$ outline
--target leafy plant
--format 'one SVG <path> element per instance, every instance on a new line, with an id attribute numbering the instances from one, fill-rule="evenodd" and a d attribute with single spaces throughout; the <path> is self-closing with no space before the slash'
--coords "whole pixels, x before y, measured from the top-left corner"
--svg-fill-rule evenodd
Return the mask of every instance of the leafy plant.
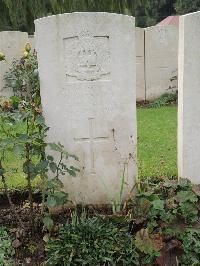
<path id="1" fill-rule="evenodd" d="M 40 86 L 39 81 L 38 70 L 37 55 L 35 51 L 31 52 L 31 48 L 30 43 L 26 43 L 24 50 L 24 53 L 22 58 L 18 60 L 14 59 L 14 60 L 10 65 L 9 71 L 6 73 L 4 78 L 6 82 L 6 86 L 7 88 L 11 88 L 15 94 L 16 95 L 25 97 L 26 101 L 28 99 L 33 101 L 34 102 L 38 105 L 40 104 Z"/>
<path id="2" fill-rule="evenodd" d="M 134 245 L 133 238 L 128 232 L 128 228 L 119 229 L 110 221 L 101 217 L 88 218 L 85 216 L 80 217 L 82 218 L 72 217 L 72 223 L 68 223 L 60 229 L 58 237 L 50 239 L 47 245 L 48 265 L 139 265 L 139 256 Z"/>
<path id="3" fill-rule="evenodd" d="M 46 179 L 46 181 L 44 185 L 43 193 L 43 197 L 44 203 L 47 207 L 48 209 L 55 208 L 61 206 L 62 206 L 68 202 L 68 193 L 66 193 L 63 189 L 63 183 L 60 179 L 59 177 L 64 175 L 67 174 L 71 176 L 75 177 L 79 169 L 71 165 L 69 167 L 66 162 L 70 159 L 77 161 L 79 161 L 77 157 L 65 151 L 64 146 L 59 143 L 57 144 L 53 143 L 49 143 L 50 149 L 59 154 L 59 156 L 58 163 L 56 163 L 52 155 L 47 155 L 46 159 L 47 160 L 42 162 L 42 166 L 43 164 L 45 168 L 46 167 L 48 166 L 49 170 L 55 175 L 50 180 Z M 54 223 L 53 219 L 49 213 L 50 212 L 45 212 L 44 215 L 43 221 L 45 226 L 50 230 L 51 230 L 54 224 Z"/>
<path id="4" fill-rule="evenodd" d="M 14 61 L 9 71 L 5 77 L 8 85 L 12 87 L 17 94 L 9 99 L 2 102 L 0 106 L 0 117 L 2 122 L 0 126 L 2 133 L 0 145 L 0 176 L 3 182 L 5 191 L 12 208 L 13 205 L 10 198 L 6 181 L 8 173 L 13 170 L 6 167 L 6 157 L 7 153 L 13 153 L 23 161 L 22 169 L 20 169 L 23 173 L 27 182 L 27 188 L 29 195 L 29 201 L 30 211 L 29 220 L 32 230 L 34 227 L 35 219 L 33 199 L 33 189 L 32 182 L 40 176 L 42 192 L 42 216 L 45 210 L 44 223 L 50 228 L 53 223 L 47 210 L 50 208 L 62 205 L 66 203 L 68 199 L 68 195 L 63 190 L 63 184 L 59 178 L 62 175 L 68 174 L 75 177 L 78 170 L 76 167 L 67 165 L 67 160 L 72 159 L 79 160 L 76 156 L 72 155 L 65 151 L 63 146 L 59 143 L 46 143 L 45 139 L 47 134 L 48 128 L 42 115 L 40 93 L 39 79 L 37 73 L 37 61 L 36 54 L 31 52 L 31 47 L 29 43 L 26 43 L 23 57 L 18 61 Z M 58 162 L 51 156 L 45 153 L 48 145 L 56 153 L 60 154 L 60 158 Z M 48 181 L 47 174 L 50 170 L 55 176 Z M 24 124 L 20 131 L 16 130 L 18 124 Z M 6 57 L 2 54 L 0 58 L 2 61 L 6 61 Z M 16 217 L 19 221 L 21 226 L 23 226 L 19 217 L 16 212 Z"/>
<path id="5" fill-rule="evenodd" d="M 10 266 L 14 265 L 14 261 L 13 257 L 15 253 L 14 248 L 12 246 L 12 241 L 5 228 L 1 227 L 0 228 L 0 265 Z"/>
<path id="6" fill-rule="evenodd" d="M 200 231 L 199 229 L 195 229 L 189 228 L 182 234 L 180 234 L 180 237 L 183 243 L 184 254 L 182 258 L 180 260 L 181 265 L 184 266 L 190 265 L 197 266 L 199 265 L 200 259 Z"/>
<path id="7" fill-rule="evenodd" d="M 184 258 L 186 258 L 189 263 L 199 261 L 199 251 L 197 251 L 199 245 L 199 231 L 200 205 L 200 187 L 197 185 L 192 185 L 190 181 L 186 179 L 174 180 L 160 180 L 157 179 L 149 181 L 144 181 L 141 185 L 141 191 L 131 202 L 129 206 L 130 210 L 130 216 L 132 220 L 132 224 L 131 231 L 136 233 L 136 246 L 143 252 L 151 252 L 155 251 L 155 244 L 158 240 L 157 238 L 159 235 L 159 248 L 156 250 L 161 252 L 159 260 L 161 261 L 167 258 L 164 256 L 169 256 L 169 250 L 168 246 L 173 249 L 173 255 L 179 257 L 184 251 Z M 145 226 L 146 230 L 145 238 L 138 237 L 138 232 Z M 190 249 L 189 243 L 193 243 L 197 248 L 197 249 Z"/>
<path id="8" fill-rule="evenodd" d="M 173 104 L 177 102 L 177 92 L 173 92 L 171 93 L 165 93 L 162 95 L 157 99 L 151 103 L 149 105 L 150 108 L 160 108 L 160 107 L 169 105 Z"/>

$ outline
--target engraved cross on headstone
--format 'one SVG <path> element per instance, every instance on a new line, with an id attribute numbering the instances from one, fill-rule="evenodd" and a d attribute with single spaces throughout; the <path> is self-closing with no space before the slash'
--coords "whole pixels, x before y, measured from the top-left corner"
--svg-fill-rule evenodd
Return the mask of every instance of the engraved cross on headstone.
<path id="1" fill-rule="evenodd" d="M 95 164 L 94 147 L 94 143 L 98 141 L 101 141 L 108 140 L 109 137 L 107 136 L 95 136 L 95 123 L 94 118 L 89 118 L 89 137 L 78 138 L 74 138 L 74 140 L 81 143 L 84 142 L 90 143 L 90 150 L 91 168 L 91 174 L 95 174 Z"/>

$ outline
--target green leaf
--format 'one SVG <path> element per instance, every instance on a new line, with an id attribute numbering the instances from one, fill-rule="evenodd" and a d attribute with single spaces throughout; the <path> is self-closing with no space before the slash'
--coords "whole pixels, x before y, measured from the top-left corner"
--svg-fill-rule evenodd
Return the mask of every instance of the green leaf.
<path id="1" fill-rule="evenodd" d="M 18 139 L 23 142 L 26 142 L 29 138 L 30 137 L 26 134 L 17 134 Z"/>
<path id="2" fill-rule="evenodd" d="M 53 173 L 55 173 L 57 171 L 57 167 L 56 163 L 52 162 L 49 164 L 49 166 L 50 168 Z"/>
<path id="3" fill-rule="evenodd" d="M 48 155 L 47 158 L 49 161 L 53 161 L 54 158 L 52 156 Z"/>
<path id="4" fill-rule="evenodd" d="M 45 123 L 45 120 L 43 116 L 42 115 L 38 115 L 36 118 L 36 120 L 37 124 L 42 125 L 46 124 Z"/>
<path id="5" fill-rule="evenodd" d="M 57 205 L 62 205 L 66 203 L 67 203 L 68 197 L 68 193 L 61 191 L 57 192 L 55 192 L 54 195 L 56 197 Z"/>
<path id="6" fill-rule="evenodd" d="M 49 230 L 51 230 L 54 224 L 54 223 L 53 219 L 49 216 L 45 216 L 43 219 L 44 226 Z"/>
<path id="7" fill-rule="evenodd" d="M 43 173 L 48 171 L 47 166 L 48 166 L 48 162 L 44 160 L 45 161 L 40 161 L 36 166 L 36 171 L 39 173 Z"/>
<path id="8" fill-rule="evenodd" d="M 164 210 L 164 200 L 154 200 L 152 203 L 154 209 L 159 210 Z"/>
<path id="9" fill-rule="evenodd" d="M 23 165 L 23 169 L 24 173 L 28 175 L 29 174 L 33 180 L 34 177 L 35 179 L 35 177 L 37 174 L 35 167 L 35 165 L 31 162 L 25 162 Z"/>
<path id="10" fill-rule="evenodd" d="M 47 189 L 55 189 L 53 190 L 63 188 L 63 182 L 62 184 L 61 180 L 57 179 L 51 179 L 47 181 Z"/>
<path id="11" fill-rule="evenodd" d="M 193 191 L 180 191 L 177 193 L 177 197 L 178 201 L 183 202 L 189 201 L 192 202 L 197 202 L 198 200 L 198 198 Z"/>
<path id="12" fill-rule="evenodd" d="M 24 149 L 23 145 L 17 144 L 13 147 L 13 150 L 16 155 L 20 155 L 23 154 L 24 150 Z"/>
<path id="13" fill-rule="evenodd" d="M 73 166 L 70 166 L 70 169 L 76 171 L 76 172 L 80 172 L 80 169 L 77 168 Z"/>
<path id="14" fill-rule="evenodd" d="M 178 181 L 177 185 L 181 187 L 182 188 L 187 188 L 191 187 L 191 181 L 187 179 L 183 178 L 182 178 Z"/>
<path id="15" fill-rule="evenodd" d="M 50 148 L 55 151 L 62 152 L 62 146 L 60 144 L 50 143 L 49 144 Z"/>
<path id="16" fill-rule="evenodd" d="M 55 197 L 53 195 L 49 195 L 47 198 L 47 206 L 51 208 L 55 207 L 57 205 L 57 201 Z"/>
<path id="17" fill-rule="evenodd" d="M 6 139 L 1 140 L 1 146 L 3 147 L 4 145 L 4 147 L 8 145 L 14 144 L 14 142 L 15 140 L 10 138 L 6 138 Z"/>
<path id="18" fill-rule="evenodd" d="M 70 173 L 68 174 L 74 177 L 76 177 L 76 171 L 72 170 L 74 169 L 67 168 L 67 172 Z"/>

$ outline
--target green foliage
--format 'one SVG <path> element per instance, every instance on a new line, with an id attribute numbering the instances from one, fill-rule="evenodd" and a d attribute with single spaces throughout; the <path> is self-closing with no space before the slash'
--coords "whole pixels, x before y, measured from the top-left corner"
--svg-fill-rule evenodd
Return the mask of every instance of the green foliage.
<path id="1" fill-rule="evenodd" d="M 27 31 L 33 34 L 34 30 L 34 19 L 53 14 L 64 13 L 68 13 L 77 11 L 82 12 L 109 12 L 127 14 L 132 15 L 136 17 L 136 25 L 142 27 L 154 25 L 169 15 L 175 13 L 174 6 L 175 0 L 109 0 L 111 1 L 105 0 L 46 0 L 26 0 L 28 1 L 21 0 L 17 0 L 17 2 L 10 0 L 0 0 L 0 12 L 1 18 L 0 29 L 5 30 L 9 29 Z M 20 9 L 20 13 L 16 11 Z M 16 9 L 16 3 L 18 8 Z"/>
<path id="2" fill-rule="evenodd" d="M 181 259 L 180 260 L 181 265 L 184 266 L 192 265 L 194 266 L 198 266 L 200 261 L 200 229 L 195 229 L 189 228 L 191 229 L 187 229 L 184 233 L 180 235 L 180 237 L 183 242 L 184 252 L 185 252 Z"/>
<path id="3" fill-rule="evenodd" d="M 199 217 L 199 210 L 200 199 L 198 194 L 194 190 L 192 185 L 190 181 L 185 179 L 181 179 L 180 181 L 173 180 L 171 181 L 166 179 L 156 184 L 151 184 L 147 180 L 142 190 L 144 191 L 136 196 L 135 203 L 137 205 L 133 205 L 133 215 L 137 217 L 148 219 L 148 227 L 152 232 L 156 227 L 160 227 L 159 224 L 161 220 L 165 225 L 163 230 L 169 228 L 172 224 L 176 224 L 176 229 L 183 224 L 187 226 L 192 226 L 198 221 Z M 144 208 L 146 212 L 140 213 L 143 208 Z M 147 184 L 150 185 L 150 189 L 146 187 Z"/>
<path id="4" fill-rule="evenodd" d="M 146 0 L 144 4 L 145 13 L 146 17 L 146 27 L 147 25 L 150 26 L 157 24 L 156 23 L 162 20 L 166 17 L 172 14 L 169 14 L 169 10 L 171 2 L 166 0 Z M 171 10 L 172 8 L 174 6 L 171 6 Z M 163 11 L 162 9 L 163 7 Z"/>
<path id="5" fill-rule="evenodd" d="M 175 7 L 177 14 L 181 14 L 180 15 L 193 12 L 200 10 L 200 0 L 177 0 L 175 4 Z"/>
<path id="6" fill-rule="evenodd" d="M 133 238 L 128 232 L 128 228 L 118 229 L 112 222 L 107 219 L 104 219 L 100 217 L 96 217 L 90 218 L 82 217 L 79 219 L 72 219 L 72 223 L 68 223 L 60 229 L 59 237 L 50 239 L 47 245 L 48 265 L 119 265 L 139 265 L 139 256 L 134 245 Z"/>
<path id="7" fill-rule="evenodd" d="M 141 182 L 140 191 L 129 203 L 128 210 L 128 217 L 116 215 L 105 217 L 100 216 L 89 218 L 84 214 L 79 219 L 77 215 L 73 215 L 71 222 L 60 228 L 59 235 L 48 240 L 46 248 L 48 257 L 47 264 L 52 265 L 91 265 L 157 265 L 158 261 L 165 261 L 169 255 L 168 250 L 172 248 L 172 252 L 183 266 L 190 265 L 199 265 L 200 257 L 200 232 L 199 228 L 200 208 L 200 185 L 192 185 L 188 179 L 174 180 L 151 179 L 143 182 Z M 173 247 L 174 244 L 179 245 L 179 254 Z M 168 245 L 168 242 L 172 239 L 172 243 Z M 127 223 L 130 222 L 129 229 Z"/>
<path id="8" fill-rule="evenodd" d="M 141 191 L 130 203 L 130 209 L 131 218 L 135 221 L 141 221 L 146 225 L 145 237 L 142 238 L 137 235 L 142 233 L 139 231 L 136 235 L 136 246 L 143 252 L 153 252 L 158 248 L 154 246 L 156 239 L 160 238 L 160 249 L 165 244 L 164 239 L 174 238 L 182 242 L 182 248 L 185 253 L 181 260 L 184 263 L 180 265 L 187 265 L 195 263 L 191 265 L 198 265 L 200 253 L 200 232 L 199 228 L 200 208 L 200 185 L 192 185 L 190 181 L 186 179 L 174 180 L 162 180 L 157 179 L 153 180 L 147 180 L 141 183 Z"/>
<path id="9" fill-rule="evenodd" d="M 18 60 L 14 60 L 11 64 L 9 70 L 5 75 L 6 86 L 7 88 L 11 88 L 15 94 L 19 96 L 23 96 L 27 99 L 28 98 L 35 102 L 38 106 L 40 104 L 39 99 L 40 101 L 40 89 L 38 73 L 38 69 L 37 56 L 35 52 L 31 53 L 29 50 L 28 54 L 25 50 L 25 53 L 27 53 L 27 56 Z M 11 98 L 12 101 L 17 98 Z"/>
<path id="10" fill-rule="evenodd" d="M 152 108 L 159 108 L 163 106 L 171 105 L 172 104 L 176 104 L 177 102 L 178 95 L 175 91 L 174 93 L 165 93 L 162 95 L 157 99 L 151 103 L 150 103 L 149 107 Z"/>
<path id="11" fill-rule="evenodd" d="M 162 20 L 169 15 L 179 14 L 183 14 L 200 10 L 200 0 L 133 0 L 100 0 L 41 0 L 17 0 L 17 4 L 14 0 L 0 0 L 0 14 L 1 18 L 0 25 L 0 30 L 17 30 L 26 31 L 32 34 L 34 33 L 34 19 L 53 14 L 64 13 L 68 13 L 77 11 L 82 12 L 88 11 L 89 12 L 112 12 L 132 15 L 136 17 L 136 25 L 142 27 L 151 26 Z M 18 8 L 16 10 L 16 4 Z M 17 11 L 20 10 L 20 13 Z"/>
<path id="12" fill-rule="evenodd" d="M 7 232 L 5 228 L 1 227 L 0 228 L 0 265 L 10 266 L 14 265 L 14 261 L 13 257 L 15 253 L 15 252 L 12 246 L 12 242 L 10 237 Z"/>
<path id="13" fill-rule="evenodd" d="M 68 160 L 79 160 L 76 156 L 72 155 L 65 151 L 63 146 L 59 143 L 46 143 L 45 139 L 47 135 L 48 128 L 42 115 L 40 93 L 39 79 L 37 73 L 37 61 L 36 54 L 31 52 L 31 48 L 29 42 L 25 46 L 24 56 L 18 61 L 13 62 L 9 71 L 5 77 L 8 85 L 14 89 L 18 96 L 14 96 L 9 100 L 3 101 L 0 106 L 0 118 L 3 123 L 0 124 L 0 128 L 3 133 L 0 139 L 0 176 L 4 186 L 4 189 L 11 205 L 7 183 L 7 177 L 10 170 L 6 166 L 6 153 L 12 153 L 23 161 L 22 170 L 27 182 L 27 189 L 29 194 L 30 212 L 30 224 L 34 228 L 35 219 L 33 201 L 33 187 L 32 183 L 39 175 L 41 179 L 42 201 L 42 213 L 44 216 L 44 221 L 50 229 L 54 220 L 50 220 L 48 211 L 44 214 L 44 210 L 50 208 L 59 206 L 65 204 L 68 199 L 68 195 L 63 191 L 63 184 L 59 177 L 67 174 L 74 177 L 79 170 L 72 165 L 68 166 Z M 50 155 L 46 154 L 47 145 L 53 152 L 53 154 L 56 158 Z M 17 126 L 23 122 L 24 126 L 20 132 L 16 131 Z M 53 174 L 52 180 L 48 180 L 47 174 L 50 170 Z"/>

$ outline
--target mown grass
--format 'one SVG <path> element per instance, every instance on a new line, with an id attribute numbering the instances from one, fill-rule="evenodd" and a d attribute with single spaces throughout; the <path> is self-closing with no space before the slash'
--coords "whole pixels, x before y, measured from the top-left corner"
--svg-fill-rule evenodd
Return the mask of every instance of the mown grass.
<path id="1" fill-rule="evenodd" d="M 6 170 L 5 177 L 6 175 L 6 180 L 8 187 L 12 190 L 24 190 L 27 186 L 27 184 L 25 176 L 22 170 L 24 161 L 22 159 L 19 155 L 16 155 L 12 150 L 11 152 L 10 147 L 7 152 L 6 151 L 4 155 L 5 159 L 3 161 L 3 166 Z M 9 125 L 10 133 L 14 131 L 15 132 L 20 133 L 24 133 L 26 132 L 26 128 L 25 124 L 21 123 L 22 124 L 18 123 L 16 126 L 12 125 Z M 0 128 L 0 136 L 4 138 L 6 136 L 5 135 L 1 127 Z M 33 182 L 33 186 L 36 187 L 39 179 L 40 178 L 36 178 Z M 0 181 L 0 190 L 3 186 L 1 179 Z M 6 128 L 8 125 L 4 125 L 3 127 Z M 3 123 L 1 119 L 0 123 Z M 2 155 L 1 153 L 0 156 Z"/>
<path id="2" fill-rule="evenodd" d="M 149 109 L 139 108 L 137 113 L 138 123 L 138 170 L 139 178 L 166 176 L 170 177 L 173 176 L 177 176 L 177 107 L 173 106 L 156 108 Z"/>
<path id="3" fill-rule="evenodd" d="M 139 108 L 137 112 L 138 122 L 138 170 L 139 178 L 153 177 L 164 176 L 168 176 L 168 177 L 177 175 L 177 159 L 176 161 L 177 153 L 176 137 L 177 125 L 177 107 L 165 107 L 154 109 Z M 24 175 L 22 172 L 22 166 L 23 162 L 21 158 L 15 155 L 11 152 L 6 155 L 6 159 L 5 166 L 11 169 L 10 173 L 6 173 L 8 177 L 7 182 L 10 189 L 24 189 L 26 186 L 26 180 Z M 22 128 L 23 130 L 23 125 L 17 128 L 20 132 Z M 0 188 L 2 187 L 2 183 L 0 181 Z M 13 171 L 13 169 L 18 169 L 17 171 Z"/>

